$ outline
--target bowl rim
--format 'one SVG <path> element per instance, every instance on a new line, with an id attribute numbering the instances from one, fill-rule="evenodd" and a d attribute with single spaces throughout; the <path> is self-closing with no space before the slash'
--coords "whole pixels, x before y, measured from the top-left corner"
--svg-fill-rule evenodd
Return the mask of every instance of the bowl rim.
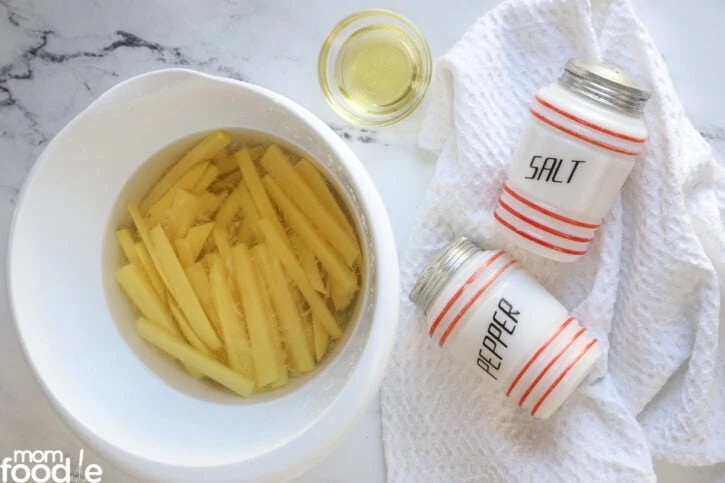
<path id="1" fill-rule="evenodd" d="M 201 477 L 221 482 L 232 478 L 238 482 L 241 474 L 253 479 L 278 480 L 293 478 L 310 468 L 328 454 L 357 423 L 376 395 L 392 352 L 398 322 L 400 278 L 396 246 L 389 218 L 379 194 L 362 163 L 347 144 L 322 120 L 295 102 L 280 94 L 248 82 L 216 76 L 184 68 L 171 68 L 151 71 L 128 78 L 112 86 L 78 114 L 60 130 L 42 151 L 28 174 L 18 195 L 10 225 L 6 255 L 6 293 L 9 311 L 25 360 L 52 406 L 75 435 L 107 459 L 125 470 L 146 478 L 164 479 L 173 474 L 175 480 L 181 475 L 184 481 L 198 481 Z M 99 110 L 107 101 L 129 85 L 159 76 L 193 76 L 247 90 L 283 106 L 321 135 L 324 141 L 344 166 L 370 214 L 372 241 L 376 248 L 376 269 L 378 284 L 370 332 L 359 360 L 337 396 L 325 409 L 323 415 L 303 432 L 271 451 L 249 459 L 223 465 L 197 466 L 172 465 L 139 457 L 105 441 L 71 414 L 49 388 L 32 358 L 25 340 L 22 323 L 18 318 L 13 281 L 17 276 L 15 255 L 17 227 L 22 216 L 28 193 L 38 175 L 51 158 L 54 146 L 74 129 L 79 120 Z"/>

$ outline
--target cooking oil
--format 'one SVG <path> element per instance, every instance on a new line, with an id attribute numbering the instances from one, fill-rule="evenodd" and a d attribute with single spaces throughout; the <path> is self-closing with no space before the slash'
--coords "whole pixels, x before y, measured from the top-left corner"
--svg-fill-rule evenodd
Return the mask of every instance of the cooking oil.
<path id="1" fill-rule="evenodd" d="M 405 103 L 415 92 L 421 81 L 420 71 L 421 57 L 409 37 L 402 29 L 389 25 L 370 25 L 355 32 L 347 39 L 340 48 L 335 68 L 337 81 L 342 95 L 359 110 L 375 113 L 381 113 L 390 111 Z"/>

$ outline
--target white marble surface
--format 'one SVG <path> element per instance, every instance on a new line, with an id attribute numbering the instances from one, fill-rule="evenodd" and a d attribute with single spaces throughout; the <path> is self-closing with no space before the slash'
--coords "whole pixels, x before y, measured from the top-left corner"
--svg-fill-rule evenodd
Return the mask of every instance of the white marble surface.
<path id="1" fill-rule="evenodd" d="M 371 174 L 388 209 L 400 250 L 411 229 L 412 218 L 434 168 L 432 158 L 415 147 L 421 111 L 397 126 L 369 131 L 348 126 L 327 107 L 317 86 L 316 69 L 317 52 L 326 32 L 343 16 L 358 9 L 381 6 L 402 12 L 417 22 L 429 40 L 434 56 L 442 54 L 478 16 L 497 4 L 497 0 L 457 0 L 445 3 L 434 0 L 390 0 L 372 4 L 365 0 L 342 2 L 310 0 L 176 2 L 172 0 L 0 0 L 0 269 L 4 274 L 7 232 L 17 194 L 30 167 L 44 146 L 65 124 L 108 87 L 132 75 L 168 66 L 184 66 L 254 82 L 293 98 L 326 121 L 347 140 Z M 713 146 L 721 160 L 725 160 L 725 102 L 720 90 L 725 73 L 725 59 L 716 48 L 722 44 L 720 23 L 725 14 L 725 3 L 715 0 L 692 2 L 635 0 L 640 13 L 662 51 L 690 118 Z M 0 278 L 0 458 L 16 449 L 62 449 L 69 455 L 77 454 L 81 444 L 53 412 L 26 365 L 9 318 L 5 296 L 4 278 Z M 383 482 L 385 474 L 378 409 L 376 404 L 334 453 L 297 481 L 302 482 Z M 710 481 L 725 479 L 724 468 L 690 472 L 659 464 L 662 481 L 681 481 L 686 478 Z M 128 477 L 92 453 L 86 457 L 104 466 L 104 482 L 130 481 Z"/>

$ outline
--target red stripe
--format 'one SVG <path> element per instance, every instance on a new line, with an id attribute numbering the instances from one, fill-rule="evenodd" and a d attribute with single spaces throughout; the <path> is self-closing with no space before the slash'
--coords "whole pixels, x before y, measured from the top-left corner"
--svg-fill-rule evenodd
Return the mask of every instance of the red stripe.
<path id="1" fill-rule="evenodd" d="M 500 198 L 498 199 L 499 205 L 518 218 L 531 225 L 544 231 L 557 236 L 577 242 L 587 243 L 592 241 L 594 238 L 587 238 L 571 235 L 546 226 L 522 214 L 511 207 Z"/>
<path id="2" fill-rule="evenodd" d="M 644 143 L 647 138 L 638 138 L 625 135 L 618 132 L 607 129 L 587 121 L 574 115 L 569 113 L 542 99 L 538 96 L 534 97 L 540 104 L 557 113 L 580 124 L 595 130 L 612 136 L 621 139 L 637 143 Z"/>
<path id="3" fill-rule="evenodd" d="M 556 387 L 571 369 L 586 353 L 596 342 L 597 344 L 597 339 L 594 339 L 586 345 L 574 360 L 570 362 L 570 363 L 551 385 L 534 406 L 530 414 L 533 416 L 539 408 L 544 401 Z"/>
<path id="4" fill-rule="evenodd" d="M 499 214 L 494 211 L 494 218 L 505 227 L 514 232 L 520 236 L 540 245 L 559 252 L 574 255 L 584 255 L 587 250 L 572 250 L 557 246 L 542 240 L 518 229 L 501 218 Z"/>
<path id="5" fill-rule="evenodd" d="M 558 328 L 540 347 L 533 355 L 521 370 L 511 384 L 506 394 L 508 398 L 512 391 L 520 379 L 533 363 L 540 355 L 561 332 L 574 320 L 574 317 L 569 317 Z"/>
<path id="6" fill-rule="evenodd" d="M 543 122 L 565 133 L 589 143 L 608 150 L 618 153 L 632 156 L 636 156 L 640 152 L 621 149 L 615 146 L 604 143 L 583 135 L 554 122 L 537 112 L 531 107 L 530 111 L 533 116 Z"/>
<path id="7" fill-rule="evenodd" d="M 432 336 L 440 323 L 451 307 L 460 297 L 465 289 L 489 266 L 497 259 L 504 254 L 504 250 L 500 250 L 491 257 L 486 260 L 461 286 L 455 294 L 451 298 L 435 320 L 429 331 L 429 336 Z"/>
<path id="8" fill-rule="evenodd" d="M 504 190 L 518 201 L 540 212 L 558 220 L 577 226 L 585 228 L 596 229 L 601 225 L 598 224 L 589 224 L 561 215 L 542 207 L 524 197 L 516 192 L 506 183 L 504 183 Z"/>
<path id="9" fill-rule="evenodd" d="M 484 284 L 471 298 L 451 322 L 440 339 L 439 346 L 443 347 L 448 337 L 458 323 L 467 311 L 486 290 L 494 283 L 497 278 L 511 266 L 517 262 L 515 260 L 511 260 L 492 275 L 489 278 Z"/>
<path id="10" fill-rule="evenodd" d="M 560 350 L 549 362 L 534 380 L 529 387 L 524 393 L 520 399 L 518 403 L 521 407 L 531 392 L 534 388 L 548 371 L 556 362 L 570 346 L 574 343 L 577 338 L 587 330 L 581 327 L 569 340 Z"/>

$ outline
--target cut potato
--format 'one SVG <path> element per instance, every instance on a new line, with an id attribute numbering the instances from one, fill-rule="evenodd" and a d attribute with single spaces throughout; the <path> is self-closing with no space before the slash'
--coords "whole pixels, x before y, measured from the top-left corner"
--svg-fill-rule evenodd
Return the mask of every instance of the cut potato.
<path id="1" fill-rule="evenodd" d="M 347 264 L 352 266 L 353 262 L 359 257 L 360 250 L 354 235 L 346 231 L 326 208 L 296 170 L 278 146 L 272 145 L 267 150 L 261 161 L 262 165 L 280 186 L 284 188 L 285 192 L 336 250 L 340 253 Z M 268 216 L 260 210 L 263 216 Z"/>
<path id="2" fill-rule="evenodd" d="M 220 194 L 206 192 L 200 195 L 199 218 L 204 221 L 211 220 L 217 210 L 225 199 L 224 193 Z"/>
<path id="3" fill-rule="evenodd" d="M 203 354 L 214 357 L 212 353 L 203 343 L 194 332 L 180 308 L 176 302 L 172 300 L 170 303 L 170 310 L 184 338 L 190 345 Z"/>
<path id="4" fill-rule="evenodd" d="M 230 137 L 228 133 L 221 131 L 217 131 L 205 137 L 198 143 L 156 183 L 140 206 L 141 211 L 145 212 L 158 200 L 191 168 L 204 161 L 212 158 L 226 147 L 230 141 Z"/>
<path id="5" fill-rule="evenodd" d="M 216 223 L 213 230 L 213 238 L 225 271 L 229 271 L 232 265 L 232 252 L 231 247 L 225 226 Z"/>
<path id="6" fill-rule="evenodd" d="M 213 162 L 219 171 L 219 175 L 224 175 L 237 169 L 238 167 L 236 160 L 233 154 L 230 154 L 225 151 L 218 153 L 213 159 Z"/>
<path id="7" fill-rule="evenodd" d="M 175 195 L 177 190 L 182 189 L 188 191 L 192 191 L 195 185 L 210 163 L 206 162 L 193 167 L 179 179 L 169 191 L 165 194 L 145 212 L 148 226 L 153 226 L 166 221 Z"/>
<path id="8" fill-rule="evenodd" d="M 205 169 L 199 178 L 196 182 L 193 187 L 193 191 L 200 194 L 204 193 L 211 184 L 215 181 L 219 174 L 220 170 L 212 163 L 208 163 L 207 167 Z"/>
<path id="9" fill-rule="evenodd" d="M 251 254 L 255 264 L 255 273 L 261 297 L 262 304 L 264 308 L 264 314 L 268 329 L 272 338 L 279 374 L 278 378 L 272 385 L 272 387 L 280 387 L 288 383 L 289 377 L 285 353 L 282 345 L 277 316 L 272 304 L 271 295 L 271 282 L 268 257 L 265 245 L 260 244 L 251 249 Z"/>
<path id="10" fill-rule="evenodd" d="M 327 352 L 329 344 L 329 336 L 320 322 L 313 318 L 312 321 L 314 342 L 315 348 L 316 359 L 318 362 L 321 361 L 324 356 Z"/>
<path id="11" fill-rule="evenodd" d="M 255 371 L 249 339 L 241 318 L 240 314 L 235 305 L 226 279 L 226 275 L 220 260 L 216 260 L 210 274 L 210 283 L 216 310 L 219 315 L 222 336 L 228 362 L 231 368 L 237 372 L 251 378 L 255 378 Z"/>
<path id="12" fill-rule="evenodd" d="M 233 191 L 224 201 L 216 215 L 215 219 L 215 223 L 225 226 L 232 220 L 241 207 L 241 193 L 239 188 Z"/>
<path id="13" fill-rule="evenodd" d="M 268 256 L 262 268 L 269 287 L 273 302 L 278 318 L 280 330 L 285 347 L 289 355 L 292 367 L 297 373 L 307 372 L 313 369 L 315 365 L 311 352 L 307 343 L 301 317 L 289 285 L 279 261 Z"/>
<path id="14" fill-rule="evenodd" d="M 281 261 L 290 277 L 295 283 L 312 310 L 316 317 L 323 325 L 332 338 L 337 339 L 343 334 L 334 317 L 318 294 L 310 284 L 300 264 L 290 249 L 284 243 L 269 220 L 264 219 L 259 222 L 260 228 L 264 236 L 270 247 Z"/>
<path id="15" fill-rule="evenodd" d="M 180 335 L 171 315 L 166 309 L 147 279 L 133 264 L 127 264 L 116 271 L 115 278 L 129 298 L 133 303 L 145 317 L 162 327 L 170 333 L 176 336 Z"/>
<path id="16" fill-rule="evenodd" d="M 143 243 L 159 275 L 166 286 L 168 286 L 168 281 L 166 275 L 160 262 L 152 241 L 149 227 L 141 214 L 138 206 L 134 203 L 128 203 L 128 210 Z"/>
<path id="17" fill-rule="evenodd" d="M 142 317 L 137 320 L 136 325 L 137 333 L 145 340 L 171 356 L 179 360 L 187 366 L 193 368 L 238 394 L 245 397 L 252 396 L 255 387 L 254 381 L 243 375 L 230 369 L 212 358 L 177 340 L 149 321 Z"/>
<path id="18" fill-rule="evenodd" d="M 137 266 L 141 266 L 141 261 L 139 258 L 135 248 L 135 242 L 131 233 L 127 228 L 122 228 L 116 231 L 116 237 L 128 261 Z"/>
<path id="19" fill-rule="evenodd" d="M 203 308 L 213 325 L 218 335 L 222 336 L 222 330 L 216 309 L 214 305 L 209 279 L 201 262 L 197 262 L 186 267 L 185 271 L 195 293 L 196 293 Z"/>
<path id="20" fill-rule="evenodd" d="M 248 150 L 240 150 L 236 155 L 244 179 L 244 183 L 249 191 L 256 207 L 261 217 L 270 220 L 274 227 L 278 232 L 284 243 L 291 248 L 291 244 L 286 234 L 286 232 L 270 200 L 255 166 L 249 154 Z"/>
<path id="21" fill-rule="evenodd" d="M 174 246 L 176 250 L 177 255 L 183 267 L 187 267 L 195 262 L 195 258 L 193 256 L 189 242 L 186 238 L 182 238 L 174 241 Z"/>
<path id="22" fill-rule="evenodd" d="M 178 303 L 195 332 L 206 346 L 215 352 L 221 348 L 221 342 L 217 336 L 192 287 L 177 256 L 160 224 L 150 231 L 152 240 L 167 279 L 167 287 Z"/>
<path id="23" fill-rule="evenodd" d="M 214 226 L 214 222 L 207 222 L 209 223 L 200 224 L 189 229 L 186 238 L 189 244 L 192 257 L 196 262 Z"/>
<path id="24" fill-rule="evenodd" d="M 354 236 L 354 232 L 350 223 L 328 185 L 326 181 L 312 162 L 306 159 L 301 159 L 294 167 L 314 192 L 325 206 L 335 218 L 348 232 Z"/>
<path id="25" fill-rule="evenodd" d="M 134 227 L 119 227 L 115 235 L 128 263 L 116 270 L 118 284 L 142 315 L 135 324 L 140 336 L 179 362 L 193 378 L 207 377 L 246 397 L 287 385 L 291 377 L 313 371 L 330 353 L 351 313 L 347 308 L 354 302 L 360 286 L 361 252 L 354 226 L 334 188 L 312 162 L 304 158 L 295 164 L 279 146 L 263 144 L 250 147 L 229 146 L 230 136 L 222 130 L 206 136 L 163 174 L 140 205 L 130 202 L 128 208 Z"/>
<path id="26" fill-rule="evenodd" d="M 246 221 L 248 221 L 253 237 L 257 240 L 263 240 L 257 224 L 261 217 L 259 212 L 246 185 L 243 184 L 239 187 L 241 199 L 241 208 Z"/>
<path id="27" fill-rule="evenodd" d="M 270 328 L 266 321 L 260 288 L 257 282 L 249 250 L 246 245 L 240 244 L 233 248 L 234 270 L 237 277 L 237 283 L 252 350 L 258 385 L 263 387 L 273 383 L 281 376 Z"/>
<path id="28" fill-rule="evenodd" d="M 144 272 L 149 279 L 153 287 L 162 303 L 165 303 L 167 298 L 167 292 L 165 284 L 152 260 L 146 247 L 142 242 L 137 242 L 135 245 L 135 249 L 144 271 Z"/>
<path id="29" fill-rule="evenodd" d="M 310 221 L 294 204 L 271 177 L 267 176 L 264 180 L 264 184 L 277 205 L 284 214 L 286 220 L 310 250 L 319 260 L 329 275 L 334 285 L 338 285 L 343 293 L 347 292 L 354 293 L 357 289 L 357 278 L 354 272 L 349 268 L 330 244 L 317 230 Z"/>
<path id="30" fill-rule="evenodd" d="M 336 310 L 343 310 L 349 307 L 353 300 L 356 292 L 346 291 L 342 289 L 339 285 L 335 284 L 331 284 L 330 291 L 330 295 L 333 305 Z"/>
<path id="31" fill-rule="evenodd" d="M 178 189 L 175 193 L 171 208 L 169 212 L 166 228 L 169 236 L 173 239 L 177 239 L 185 237 L 189 229 L 199 213 L 200 203 L 199 197 L 183 189 Z"/>
<path id="32" fill-rule="evenodd" d="M 308 279 L 315 290 L 324 295 L 328 293 L 327 288 L 322 278 L 317 260 L 314 255 L 297 234 L 296 234 L 291 237 L 293 245 L 297 252 L 298 257 Z"/>

